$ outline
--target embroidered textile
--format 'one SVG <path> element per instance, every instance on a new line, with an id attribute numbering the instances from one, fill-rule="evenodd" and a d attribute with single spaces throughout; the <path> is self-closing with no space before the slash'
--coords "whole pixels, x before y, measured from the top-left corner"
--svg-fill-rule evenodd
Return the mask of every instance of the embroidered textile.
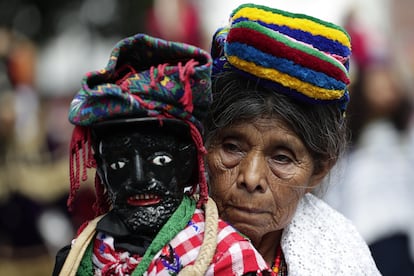
<path id="1" fill-rule="evenodd" d="M 282 249 L 288 268 L 288 275 L 368 275 L 370 276 L 381 275 L 375 265 L 367 245 L 350 221 L 333 209 L 320 199 L 311 194 L 306 194 L 299 203 L 297 210 L 291 222 L 284 230 L 281 241 Z"/>

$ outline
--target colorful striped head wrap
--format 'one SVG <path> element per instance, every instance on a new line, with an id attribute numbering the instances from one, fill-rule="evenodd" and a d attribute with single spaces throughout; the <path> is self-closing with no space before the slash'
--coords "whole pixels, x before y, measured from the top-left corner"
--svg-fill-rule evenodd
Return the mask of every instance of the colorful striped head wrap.
<path id="1" fill-rule="evenodd" d="M 243 4 L 232 12 L 229 26 L 217 30 L 213 37 L 212 47 L 211 51 L 214 63 L 213 68 L 213 78 L 222 71 L 235 70 L 248 77 L 258 79 L 262 85 L 273 87 L 278 91 L 309 103 L 338 103 L 341 110 L 344 111 L 349 98 L 347 87 L 349 83 L 349 59 L 351 52 L 350 37 L 344 29 L 336 25 L 305 15 L 292 13 L 254 4 Z"/>
<path id="2" fill-rule="evenodd" d="M 207 114 L 207 110 L 212 100 L 211 91 L 211 74 L 212 60 L 208 52 L 194 46 L 176 42 L 167 41 L 142 34 L 138 34 L 122 40 L 113 49 L 107 66 L 103 70 L 87 73 L 83 79 L 80 90 L 75 96 L 71 103 L 69 111 L 69 120 L 75 127 L 72 136 L 70 158 L 70 174 L 71 188 L 68 203 L 70 209 L 81 181 L 87 180 L 86 168 L 97 167 L 91 148 L 91 127 L 102 122 L 123 118 L 148 118 L 149 123 L 160 119 L 160 124 L 171 119 L 179 120 L 189 126 L 191 137 L 198 150 L 198 157 L 200 204 L 207 199 L 207 186 L 204 174 L 204 167 L 203 156 L 205 152 L 202 136 L 203 128 L 201 122 Z M 95 176 L 95 185 L 97 196 L 95 207 L 97 215 L 104 213 L 109 209 L 99 177 Z M 197 189 L 196 185 L 193 190 Z"/>

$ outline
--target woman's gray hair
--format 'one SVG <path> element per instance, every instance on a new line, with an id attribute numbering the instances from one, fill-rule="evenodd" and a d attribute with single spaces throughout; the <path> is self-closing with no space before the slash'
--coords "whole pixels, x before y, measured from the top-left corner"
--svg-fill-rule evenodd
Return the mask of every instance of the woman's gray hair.
<path id="1" fill-rule="evenodd" d="M 209 116 L 205 122 L 206 134 L 206 143 L 208 147 L 213 142 L 221 129 L 242 121 L 251 121 L 260 118 L 266 117 L 280 119 L 286 122 L 302 141 L 310 153 L 315 163 L 315 168 L 319 168 L 324 162 L 329 162 L 333 165 L 345 150 L 347 143 L 347 133 L 343 115 L 338 106 L 334 104 L 310 104 L 293 99 L 289 96 L 269 88 L 262 87 L 259 82 L 247 79 L 234 72 L 224 72 L 213 78 L 212 86 L 213 94 L 213 101 Z"/>

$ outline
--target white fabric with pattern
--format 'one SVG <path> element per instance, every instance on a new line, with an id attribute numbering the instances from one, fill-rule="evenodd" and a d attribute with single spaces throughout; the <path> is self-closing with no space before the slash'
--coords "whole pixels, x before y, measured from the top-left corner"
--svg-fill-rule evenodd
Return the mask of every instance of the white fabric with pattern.
<path id="1" fill-rule="evenodd" d="M 326 275 L 354 275 L 381 275 L 374 262 L 368 247 L 351 222 L 320 199 L 311 194 L 306 194 L 303 199 L 299 202 L 296 212 L 291 222 L 284 230 L 281 243 L 282 247 L 288 267 L 288 275 L 317 275 L 321 276 Z"/>

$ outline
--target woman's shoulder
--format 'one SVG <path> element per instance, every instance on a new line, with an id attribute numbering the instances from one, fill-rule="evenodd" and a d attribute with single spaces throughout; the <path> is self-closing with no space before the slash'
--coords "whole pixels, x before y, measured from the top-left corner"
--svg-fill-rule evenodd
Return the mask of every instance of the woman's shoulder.
<path id="1" fill-rule="evenodd" d="M 214 275 L 249 275 L 248 273 L 254 272 L 254 275 L 262 275 L 261 272 L 265 275 L 270 275 L 271 271 L 264 259 L 251 243 L 251 241 L 245 236 L 239 232 L 231 225 L 219 218 L 217 233 L 217 245 L 216 252 L 213 258 L 213 264 Z M 206 275 L 210 275 L 208 272 Z"/>
<path id="2" fill-rule="evenodd" d="M 306 194 L 299 203 L 295 214 L 290 224 L 285 228 L 282 239 L 282 246 L 285 257 L 291 272 L 295 271 L 302 275 L 317 272 L 321 275 L 331 275 L 336 274 L 343 275 L 351 273 L 354 275 L 380 275 L 373 260 L 367 245 L 350 220 L 346 218 L 323 201 L 312 194 Z"/>
<path id="3" fill-rule="evenodd" d="M 305 232 L 307 238 L 311 238 L 311 241 L 320 242 L 327 246 L 331 246 L 331 242 L 335 242 L 334 246 L 338 246 L 343 243 L 349 246 L 354 246 L 358 249 L 364 250 L 368 248 L 365 242 L 360 235 L 351 221 L 327 204 L 326 202 L 312 194 L 307 193 L 299 203 L 295 214 L 292 221 L 286 229 L 285 236 L 288 234 L 294 236 L 298 233 Z"/>
<path id="4" fill-rule="evenodd" d="M 345 231 L 345 227 L 347 229 L 346 231 L 357 232 L 357 231 L 352 222 L 339 212 L 330 206 L 330 205 L 320 198 L 308 192 L 301 200 L 298 205 L 297 211 L 295 215 L 297 217 L 305 217 L 304 222 L 308 221 L 330 229 L 333 231 Z M 336 225 L 335 229 L 331 228 Z M 358 233 L 356 233 L 358 237 Z"/>
<path id="5" fill-rule="evenodd" d="M 237 250 L 241 254 L 251 254 L 255 255 L 258 254 L 256 250 L 251 243 L 248 237 L 247 237 L 241 233 L 230 224 L 220 218 L 218 218 L 216 227 L 214 231 L 216 234 L 216 243 L 217 249 L 216 253 L 215 258 L 221 258 L 221 255 L 230 253 L 232 251 Z M 199 236 L 205 237 L 205 232 L 211 231 L 205 222 L 206 219 L 204 210 L 196 209 L 192 219 L 189 223 L 187 227 L 191 227 L 203 234 Z"/>
<path id="6" fill-rule="evenodd" d="M 258 251 L 253 246 L 248 238 L 236 230 L 233 226 L 219 218 L 218 218 L 216 227 L 211 230 L 207 223 L 206 213 L 201 209 L 196 209 L 192 218 L 188 225 L 184 231 L 189 232 L 198 232 L 199 244 L 197 250 L 191 253 L 200 254 L 201 243 L 214 232 L 215 242 L 209 245 L 215 247 L 215 251 L 212 258 L 211 263 L 205 275 L 243 275 L 250 272 L 266 271 L 270 273 L 270 269 Z M 194 239 L 191 238 L 191 243 L 194 243 Z M 189 237 L 188 232 L 186 237 Z"/>

